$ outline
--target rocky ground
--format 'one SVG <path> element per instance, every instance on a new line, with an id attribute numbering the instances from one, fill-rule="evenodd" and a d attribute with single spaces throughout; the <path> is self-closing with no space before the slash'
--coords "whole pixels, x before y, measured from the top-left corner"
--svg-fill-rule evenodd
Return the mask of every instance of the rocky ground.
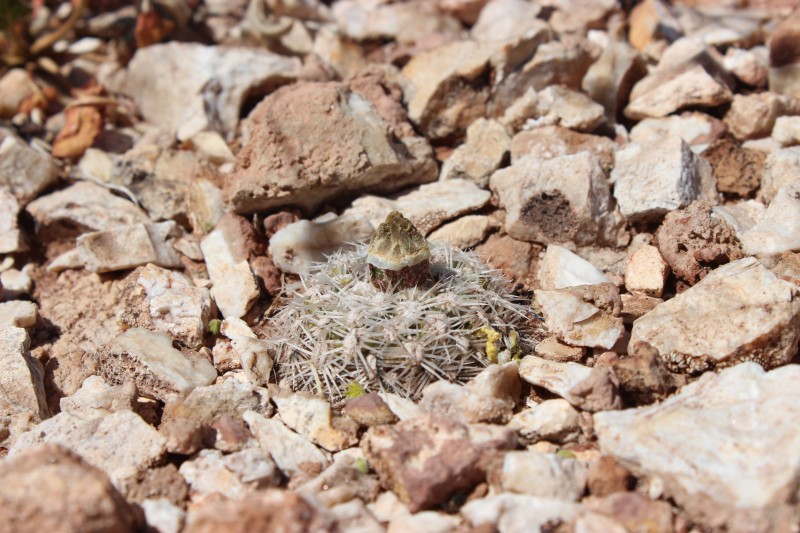
<path id="1" fill-rule="evenodd" d="M 800 14 L 792 0 L 406 0 L 160 0 L 132 3 L 118 0 L 4 1 L 0 31 L 0 531 L 561 532 L 779 532 L 800 530 L 800 360 Z M 456 274 L 434 305 L 424 298 L 386 309 L 392 295 L 346 276 L 344 265 L 313 266 L 369 238 L 393 210 L 400 211 L 431 242 L 472 251 L 508 279 L 508 284 L 474 274 L 467 289 L 458 270 L 478 263 L 474 255 L 454 255 Z M 300 365 L 291 357 L 342 357 L 353 354 L 353 382 L 335 390 L 336 369 Z M 373 374 L 391 344 L 396 382 L 382 381 Z M 438 341 L 398 342 L 396 336 L 435 329 Z M 477 313 L 455 329 L 458 305 Z M 463 366 L 451 351 L 473 358 Z"/>

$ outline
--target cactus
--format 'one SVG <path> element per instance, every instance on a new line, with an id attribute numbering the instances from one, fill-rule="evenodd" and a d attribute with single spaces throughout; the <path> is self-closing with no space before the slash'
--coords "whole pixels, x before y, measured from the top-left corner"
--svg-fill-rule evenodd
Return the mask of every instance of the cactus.
<path id="1" fill-rule="evenodd" d="M 335 252 L 326 262 L 318 263 L 297 283 L 287 287 L 287 302 L 270 321 L 268 327 L 273 336 L 269 340 L 275 355 L 278 378 L 298 390 L 314 392 L 337 402 L 343 400 L 356 383 L 369 392 L 393 392 L 412 399 L 418 398 L 426 385 L 435 381 L 466 382 L 495 358 L 500 362 L 510 360 L 520 349 L 520 344 L 532 347 L 530 336 L 535 320 L 529 306 L 513 294 L 509 282 L 497 271 L 490 268 L 473 253 L 436 243 L 430 245 L 430 276 L 413 287 L 397 286 L 390 290 L 374 285 L 366 245 L 358 245 L 355 250 Z"/>

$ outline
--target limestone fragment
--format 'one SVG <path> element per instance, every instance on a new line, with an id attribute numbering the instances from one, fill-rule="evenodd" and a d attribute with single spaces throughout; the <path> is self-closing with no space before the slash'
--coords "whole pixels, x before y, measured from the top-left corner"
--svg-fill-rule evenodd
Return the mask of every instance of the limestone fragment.
<path id="1" fill-rule="evenodd" d="M 492 473 L 500 479 L 496 481 L 503 491 L 565 501 L 578 501 L 585 490 L 587 478 L 587 468 L 583 463 L 575 459 L 562 459 L 556 455 L 527 450 L 528 451 L 512 451 L 505 454 L 501 467 L 498 472 Z"/>
<path id="2" fill-rule="evenodd" d="M 159 223 L 122 226 L 103 231 L 85 233 L 77 238 L 77 248 L 80 259 L 88 271 L 102 273 L 129 269 L 150 263 L 160 266 L 176 268 L 182 266 L 180 258 L 172 245 L 173 240 L 179 235 L 180 230 L 173 220 Z"/>
<path id="3" fill-rule="evenodd" d="M 172 347 L 172 339 L 166 334 L 153 332 L 142 328 L 131 328 L 120 335 L 106 346 L 98 361 L 101 373 L 109 382 L 115 384 L 133 380 L 141 394 L 164 401 L 187 396 L 195 387 L 210 385 L 218 375 L 212 364 L 198 353 L 184 353 Z"/>
<path id="4" fill-rule="evenodd" d="M 772 133 L 772 137 L 783 146 L 791 146 L 800 144 L 800 116 L 783 116 L 777 118 Z"/>
<path id="5" fill-rule="evenodd" d="M 430 233 L 428 237 L 428 241 L 443 241 L 454 247 L 462 249 L 468 249 L 473 247 L 484 240 L 492 225 L 492 222 L 488 216 L 482 215 L 466 215 L 444 225 Z"/>
<path id="6" fill-rule="evenodd" d="M 533 443 L 543 440 L 559 443 L 569 442 L 574 439 L 580 434 L 579 413 L 565 399 L 553 399 L 544 401 L 514 415 L 507 427 L 516 430 L 524 442 Z"/>
<path id="7" fill-rule="evenodd" d="M 0 366 L 3 370 L 0 374 L 0 417 L 16 417 L 21 415 L 28 416 L 35 421 L 42 420 L 48 417 L 49 413 L 43 385 L 44 371 L 40 362 L 31 356 L 29 349 L 30 341 L 28 334 L 24 329 L 10 325 L 1 325 L 0 330 Z"/>
<path id="8" fill-rule="evenodd" d="M 765 519 L 768 512 L 790 502 L 796 482 L 800 455 L 792 451 L 798 449 L 798 433 L 784 421 L 794 415 L 800 404 L 800 370 L 795 364 L 767 372 L 755 363 L 744 363 L 716 374 L 708 373 L 662 403 L 647 407 L 594 415 L 594 425 L 603 453 L 612 455 L 641 474 L 660 477 L 667 495 L 674 498 L 691 519 L 713 528 Z M 775 450 L 785 450 L 785 453 L 771 453 Z"/>
<path id="9" fill-rule="evenodd" d="M 602 168 L 608 172 L 613 168 L 614 164 L 615 143 L 606 137 L 576 132 L 560 126 L 543 126 L 529 130 L 525 130 L 518 133 L 513 137 L 511 145 L 511 162 L 515 163 L 524 157 L 530 155 L 536 156 L 540 160 L 552 159 L 585 151 L 593 154 L 599 158 Z"/>
<path id="10" fill-rule="evenodd" d="M 505 127 L 496 121 L 481 118 L 473 122 L 467 129 L 467 141 L 457 148 L 443 164 L 440 174 L 440 180 L 458 178 L 469 180 L 484 188 L 488 185 L 490 175 L 502 165 L 510 146 L 511 139 L 506 131 Z"/>
<path id="11" fill-rule="evenodd" d="M 526 531 L 544 531 L 551 523 L 566 523 L 576 519 L 584 513 L 584 509 L 580 504 L 548 498 L 542 498 L 534 496 L 506 492 L 470 501 L 461 508 L 460 512 L 472 525 L 478 527 L 485 523 L 499 531 L 519 532 Z"/>
<path id="12" fill-rule="evenodd" d="M 693 152 L 698 153 L 704 149 L 711 143 L 721 139 L 727 132 L 728 128 L 724 122 L 708 114 L 694 111 L 687 111 L 677 115 L 671 115 L 661 118 L 646 118 L 640 121 L 630 130 L 629 137 L 632 142 L 639 144 L 656 144 L 674 136 L 682 138 L 691 148 Z"/>
<path id="13" fill-rule="evenodd" d="M 288 476 L 310 477 L 319 473 L 329 464 L 325 456 L 317 447 L 304 437 L 294 432 L 277 419 L 268 419 L 253 411 L 247 411 L 244 415 L 244 419 L 257 439 L 261 448 L 269 453 L 282 472 Z"/>
<path id="14" fill-rule="evenodd" d="M 669 267 L 656 246 L 644 245 L 635 251 L 628 260 L 625 273 L 625 286 L 628 291 L 654 297 L 661 297 L 664 290 L 664 285 L 669 272 Z"/>
<path id="15" fill-rule="evenodd" d="M 499 170 L 492 175 L 489 188 L 499 197 L 500 205 L 506 209 L 506 231 L 516 239 L 550 244 L 570 241 L 580 245 L 616 242 L 620 227 L 619 221 L 614 216 L 608 182 L 596 156 L 585 152 L 544 161 L 540 161 L 535 156 L 528 156 L 518 161 L 510 167 Z"/>
<path id="16" fill-rule="evenodd" d="M 357 434 L 358 425 L 350 419 L 334 416 L 330 405 L 326 400 L 298 393 L 274 394 L 272 398 L 276 405 L 281 419 L 286 426 L 332 453 L 358 444 Z"/>
<path id="17" fill-rule="evenodd" d="M 14 195 L 8 190 L 4 188 L 0 188 L 0 254 L 18 253 L 28 249 L 27 241 L 23 232 L 18 223 L 18 217 L 20 210 L 20 206 L 18 201 Z"/>
<path id="18" fill-rule="evenodd" d="M 800 33 L 800 11 L 796 10 L 773 30 L 769 43 L 769 57 L 770 61 L 769 80 L 769 86 L 771 90 L 795 98 L 800 97 L 800 82 L 798 82 L 798 73 L 800 73 L 800 54 L 797 50 L 796 44 Z"/>
<path id="19" fill-rule="evenodd" d="M 791 283 L 781 280 L 751 256 L 717 268 L 690 289 L 661 304 L 635 322 L 631 334 L 630 347 L 642 340 L 657 349 L 662 359 L 671 370 L 692 373 L 735 365 L 743 361 L 756 361 L 769 369 L 791 362 L 798 349 L 798 325 L 800 321 L 800 302 L 798 288 Z"/>
<path id="20" fill-rule="evenodd" d="M 7 129 L 0 129 L 0 187 L 8 189 L 16 198 L 20 205 L 24 205 L 35 198 L 41 192 L 51 185 L 55 183 L 58 177 L 58 170 L 52 158 L 47 154 L 30 146 L 12 131 Z"/>
<path id="21" fill-rule="evenodd" d="M 38 315 L 37 307 L 35 303 L 24 300 L 14 300 L 0 303 L 0 327 L 29 328 L 35 326 Z"/>
<path id="22" fill-rule="evenodd" d="M 203 239 L 200 245 L 209 275 L 212 282 L 211 295 L 220 311 L 225 318 L 239 318 L 245 315 L 260 294 L 259 288 L 248 263 L 248 258 L 240 247 L 236 246 L 236 240 L 229 237 L 227 226 L 221 225 Z"/>
<path id="23" fill-rule="evenodd" d="M 743 250 L 746 254 L 766 257 L 779 255 L 785 252 L 796 251 L 800 250 L 800 186 L 796 183 L 780 188 L 761 217 L 757 219 L 756 224 L 747 230 L 739 234 Z"/>
<path id="24" fill-rule="evenodd" d="M 274 462 L 258 448 L 248 448 L 243 450 L 224 455 L 218 450 L 202 450 L 195 456 L 181 464 L 179 471 L 190 487 L 190 497 L 196 501 L 216 493 L 232 499 L 241 499 L 256 490 L 278 485 L 280 479 L 280 475 Z"/>
<path id="25" fill-rule="evenodd" d="M 588 261 L 563 247 L 552 244 L 547 247 L 544 255 L 539 263 L 537 276 L 542 289 L 549 290 L 585 285 L 593 285 L 610 282 L 607 276 Z"/>
<path id="26" fill-rule="evenodd" d="M 790 147 L 776 150 L 766 158 L 763 173 L 761 179 L 761 197 L 765 203 L 770 202 L 777 194 L 779 189 L 797 182 L 798 176 L 800 176 L 800 147 Z"/>
<path id="27" fill-rule="evenodd" d="M 118 385 L 109 385 L 102 377 L 94 375 L 86 378 L 80 388 L 73 395 L 60 399 L 60 406 L 61 412 L 67 413 L 75 417 L 86 420 L 99 418 L 121 410 L 134 410 L 138 393 L 134 384 L 129 382 Z"/>

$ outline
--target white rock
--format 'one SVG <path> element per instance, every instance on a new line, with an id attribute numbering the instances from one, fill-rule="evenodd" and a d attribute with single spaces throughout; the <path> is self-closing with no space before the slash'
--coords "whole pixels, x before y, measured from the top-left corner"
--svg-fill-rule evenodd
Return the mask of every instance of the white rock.
<path id="1" fill-rule="evenodd" d="M 20 206 L 16 197 L 8 190 L 4 188 L 0 188 L 0 254 L 6 254 L 26 251 L 28 248 L 24 233 L 19 227 L 18 222 L 18 215 L 20 210 Z"/>
<path id="2" fill-rule="evenodd" d="M 723 67 L 737 78 L 748 85 L 757 86 L 765 86 L 768 74 L 768 50 L 764 47 L 755 47 L 748 50 L 732 47 L 727 49 L 722 62 Z"/>
<path id="3" fill-rule="evenodd" d="M 557 125 L 577 131 L 586 132 L 592 131 L 605 120 L 605 110 L 601 105 L 593 101 L 585 94 L 559 86 L 550 86 L 536 93 L 530 90 L 507 109 L 504 115 L 504 122 L 514 127 L 523 122 L 525 127 L 535 127 L 547 125 Z"/>
<path id="4" fill-rule="evenodd" d="M 500 474 L 500 485 L 504 491 L 541 497 L 569 501 L 578 501 L 585 490 L 587 478 L 587 469 L 585 464 L 575 459 L 563 459 L 553 454 L 531 451 L 509 451 L 504 457 Z"/>
<path id="5" fill-rule="evenodd" d="M 422 234 L 426 235 L 440 226 L 445 221 L 466 213 L 483 208 L 489 201 L 491 194 L 469 181 L 462 179 L 450 179 L 420 186 L 405 194 L 398 196 L 393 200 L 377 196 L 363 196 L 355 200 L 343 215 L 352 214 L 362 214 L 375 228 L 384 221 L 391 211 L 398 210 L 416 226 Z"/>
<path id="6" fill-rule="evenodd" d="M 134 316 L 131 318 L 132 325 L 139 325 L 135 315 L 144 310 L 155 330 L 168 334 L 192 349 L 198 349 L 202 347 L 207 324 L 212 312 L 212 303 L 208 289 L 196 286 L 189 277 L 179 272 L 171 271 L 149 263 L 141 270 L 133 281 L 128 293 L 128 303 Z"/>
<path id="7" fill-rule="evenodd" d="M 448 243 L 451 246 L 463 249 L 468 249 L 473 247 L 483 241 L 492 226 L 492 223 L 489 217 L 484 215 L 466 215 L 444 225 L 430 233 L 428 237 L 428 241 L 440 241 Z"/>
<path id="8" fill-rule="evenodd" d="M 777 141 L 784 146 L 788 146 L 800 144 L 800 116 L 783 116 L 777 118 L 772 133 L 772 137 Z"/>
<path id="9" fill-rule="evenodd" d="M 720 206 L 713 206 L 712 212 L 723 219 L 735 229 L 737 235 L 744 233 L 754 226 L 763 215 L 766 209 L 763 203 L 753 200 L 747 200 Z"/>
<path id="10" fill-rule="evenodd" d="M 569 522 L 577 518 L 584 512 L 584 508 L 578 504 L 560 500 L 508 493 L 503 493 L 470 501 L 461 508 L 461 515 L 475 526 L 482 524 L 490 524 L 494 526 L 496 531 L 503 533 L 539 533 L 548 530 L 550 524 L 555 523 Z"/>
<path id="11" fill-rule="evenodd" d="M 36 324 L 38 313 L 36 304 L 32 302 L 23 300 L 13 300 L 15 301 L 4 302 L 0 303 L 0 328 L 12 327 L 21 328 L 28 328 L 32 327 Z"/>
<path id="12" fill-rule="evenodd" d="M 138 49 L 128 66 L 124 80 L 118 89 L 133 98 L 145 119 L 184 140 L 203 130 L 216 129 L 230 137 L 234 132 L 245 100 L 261 87 L 284 83 L 297 77 L 301 64 L 299 59 L 274 54 L 263 50 L 209 46 L 191 43 L 158 44 Z M 168 77 L 160 76 L 152 65 L 159 65 L 159 71 L 170 72 Z"/>
<path id="13" fill-rule="evenodd" d="M 10 456 L 43 443 L 60 444 L 81 456 L 86 461 L 104 471 L 115 485 L 124 492 L 128 483 L 161 460 L 166 452 L 166 441 L 157 431 L 134 412 L 123 410 L 101 418 L 85 420 L 64 413 L 60 413 L 35 426 L 32 430 L 20 435 L 15 441 L 10 451 Z"/>
<path id="14" fill-rule="evenodd" d="M 629 529 L 619 522 L 608 516 L 597 512 L 589 512 L 575 519 L 574 526 L 574 533 L 628 533 Z"/>
<path id="15" fill-rule="evenodd" d="M 41 197 L 30 203 L 26 208 L 36 221 L 38 229 L 62 223 L 77 227 L 84 231 L 101 231 L 128 225 L 149 223 L 150 220 L 144 211 L 129 201 L 115 195 L 107 189 L 91 182 L 84 181 L 50 194 Z"/>
<path id="16" fill-rule="evenodd" d="M 662 296 L 666 279 L 669 273 L 669 267 L 656 246 L 648 245 L 643 245 L 632 254 L 627 263 L 625 273 L 625 287 L 631 293 L 660 298 Z"/>
<path id="17" fill-rule="evenodd" d="M 647 342 L 657 349 L 667 365 L 677 370 L 693 372 L 733 365 L 743 361 L 754 360 L 768 367 L 789 363 L 797 352 L 800 318 L 800 289 L 791 283 L 781 280 L 754 258 L 748 257 L 717 268 L 691 288 L 660 305 L 634 322 L 629 346 L 641 341 Z"/>
<path id="18" fill-rule="evenodd" d="M 120 410 L 133 410 L 136 403 L 137 393 L 135 386 L 131 383 L 126 383 L 119 385 L 110 385 L 100 376 L 92 375 L 85 379 L 80 389 L 70 396 L 60 399 L 60 411 L 85 420 L 100 418 Z"/>
<path id="19" fill-rule="evenodd" d="M 611 349 L 624 332 L 623 319 L 619 316 L 615 316 L 612 310 L 600 308 L 586 300 L 581 294 L 571 292 L 567 289 L 548 290 L 538 289 L 535 293 L 535 298 L 541 309 L 545 319 L 545 323 L 549 331 L 556 334 L 559 339 L 572 346 L 599 347 Z"/>
<path id="20" fill-rule="evenodd" d="M 81 234 L 77 240 L 77 249 L 81 260 L 88 271 L 101 273 L 134 268 L 148 263 L 174 268 L 182 266 L 181 259 L 171 244 L 179 234 L 179 228 L 174 220 L 160 223 L 120 226 L 108 230 Z"/>
<path id="21" fill-rule="evenodd" d="M 565 399 L 553 399 L 544 401 L 530 408 L 517 413 L 506 426 L 518 432 L 523 439 L 530 442 L 536 442 L 543 440 L 554 442 L 564 442 L 572 440 L 580 434 L 579 417 L 578 411 L 573 408 Z"/>
<path id="22" fill-rule="evenodd" d="M 184 397 L 190 393 L 194 388 L 211 384 L 217 378 L 217 372 L 209 361 L 197 354 L 185 354 L 173 347 L 171 338 L 167 334 L 153 332 L 142 328 L 130 328 L 108 344 L 100 361 L 101 373 L 110 383 L 133 381 L 137 386 L 141 394 L 164 401 Z"/>
<path id="23" fill-rule="evenodd" d="M 629 138 L 631 142 L 639 144 L 656 144 L 670 137 L 676 136 L 682 138 L 691 148 L 694 153 L 700 153 L 708 147 L 711 142 L 724 135 L 726 128 L 724 123 L 710 115 L 698 112 L 685 112 L 678 115 L 672 115 L 661 118 L 647 118 L 638 122 L 630 131 Z"/>
<path id="24" fill-rule="evenodd" d="M 523 157 L 510 167 L 496 171 L 490 179 L 490 188 L 499 197 L 500 205 L 506 209 L 506 230 L 511 237 L 521 240 L 546 243 L 571 242 L 586 245 L 602 242 L 615 242 L 618 224 L 613 214 L 609 186 L 597 157 L 587 151 L 543 161 L 534 156 Z"/>
<path id="25" fill-rule="evenodd" d="M 222 321 L 220 332 L 231 340 L 231 347 L 238 358 L 241 367 L 251 384 L 255 386 L 266 386 L 273 368 L 274 360 L 269 344 L 265 341 L 257 338 L 255 334 L 243 320 L 236 318 L 229 318 Z"/>
<path id="26" fill-rule="evenodd" d="M 800 185 L 800 181 L 795 184 L 781 188 L 763 214 L 750 229 L 738 235 L 744 252 L 749 255 L 768 256 L 776 256 L 785 252 L 800 250 Z"/>
<path id="27" fill-rule="evenodd" d="M 20 107 L 24 100 L 34 94 L 34 89 L 36 85 L 33 81 L 30 73 L 24 68 L 12 68 L 6 72 L 0 79 L 0 117 L 6 118 L 10 118 L 17 114 Z"/>
<path id="28" fill-rule="evenodd" d="M 588 378 L 591 372 L 590 368 L 577 363 L 558 363 L 534 356 L 526 356 L 520 364 L 519 372 L 522 379 L 534 385 L 542 387 L 560 396 L 573 405 L 579 404 L 580 400 L 572 395 L 569 391 L 574 387 Z"/>
<path id="29" fill-rule="evenodd" d="M 289 224 L 278 231 L 270 238 L 269 251 L 275 265 L 283 271 L 295 274 L 306 274 L 313 263 L 326 261 L 326 257 L 339 250 L 352 248 L 351 243 L 367 242 L 374 230 L 373 225 L 361 215 L 342 215 L 329 221 L 317 222 L 302 220 Z"/>
<path id="30" fill-rule="evenodd" d="M 190 147 L 207 158 L 212 163 L 218 165 L 222 165 L 226 163 L 231 163 L 235 160 L 235 156 L 221 134 L 215 131 L 201 131 L 192 136 L 187 142 Z"/>
<path id="31" fill-rule="evenodd" d="M 471 124 L 467 129 L 467 137 L 466 142 L 458 147 L 443 164 L 440 174 L 440 180 L 459 178 L 471 181 L 484 188 L 488 185 L 490 175 L 499 168 L 510 147 L 511 140 L 504 126 L 497 121 L 480 118 Z"/>
<path id="32" fill-rule="evenodd" d="M 244 415 L 244 419 L 257 439 L 261 448 L 269 453 L 282 472 L 288 476 L 302 475 L 309 470 L 317 468 L 321 471 L 328 465 L 328 461 L 322 452 L 307 439 L 289 429 L 280 421 L 273 419 L 268 419 L 253 411 L 246 411 Z"/>
<path id="33" fill-rule="evenodd" d="M 196 501 L 216 493 L 232 499 L 240 499 L 260 488 L 277 485 L 280 480 L 280 475 L 274 462 L 260 448 L 247 448 L 224 456 L 219 450 L 207 449 L 202 450 L 195 456 L 180 465 L 179 471 L 190 487 L 191 498 Z"/>
<path id="34" fill-rule="evenodd" d="M 349 418 L 334 418 L 330 404 L 326 400 L 299 393 L 291 393 L 287 395 L 273 395 L 272 400 L 276 404 L 280 418 L 286 426 L 332 453 L 358 444 L 357 431 L 359 426 Z"/>
<path id="35" fill-rule="evenodd" d="M 458 516 L 449 515 L 442 512 L 430 511 L 424 511 L 413 514 L 399 516 L 390 521 L 386 529 L 386 533 L 403 533 L 413 531 L 421 531 L 433 533 L 449 533 L 457 529 L 461 522 Z"/>
<path id="36" fill-rule="evenodd" d="M 251 271 L 246 257 L 240 256 L 234 246 L 228 242 L 221 228 L 217 228 L 206 236 L 200 244 L 210 278 L 213 284 L 211 295 L 220 311 L 225 318 L 240 318 L 248 311 L 261 292 Z"/>
<path id="37" fill-rule="evenodd" d="M 187 512 L 164 498 L 147 498 L 140 504 L 145 515 L 145 519 L 149 527 L 156 529 L 160 533 L 180 533 L 183 529 Z"/>
<path id="38" fill-rule="evenodd" d="M 413 419 L 422 416 L 424 416 L 425 412 L 418 404 L 411 400 L 393 393 L 381 392 L 379 394 L 392 412 L 401 421 Z"/>
<path id="39" fill-rule="evenodd" d="M 547 248 L 544 255 L 539 262 L 537 276 L 542 289 L 549 290 L 584 285 L 592 285 L 610 282 L 609 278 L 589 262 L 563 247 L 551 244 Z"/>
<path id="40" fill-rule="evenodd" d="M 464 386 L 441 380 L 428 385 L 423 391 L 423 398 L 418 405 L 428 412 L 440 414 L 452 420 L 456 420 L 466 423 L 504 423 L 509 420 L 519 399 L 520 387 L 518 367 L 514 361 L 503 365 L 490 365 Z"/>
<path id="41" fill-rule="evenodd" d="M 517 39 L 525 36 L 539 21 L 537 17 L 541 11 L 541 7 L 537 4 L 519 0 L 495 0 L 487 3 L 480 13 L 478 19 L 473 26 L 470 33 L 475 40 L 489 42 Z"/>
<path id="42" fill-rule="evenodd" d="M 340 530 L 361 533 L 384 533 L 385 529 L 375 517 L 367 508 L 365 503 L 360 498 L 355 498 L 346 502 L 337 504 L 329 509 L 336 519 Z"/>
<path id="43" fill-rule="evenodd" d="M 800 435 L 793 424 L 786 424 L 800 414 L 800 365 L 791 365 L 765 373 L 756 363 L 744 363 L 716 374 L 708 373 L 662 403 L 642 408 L 595 414 L 594 425 L 603 454 L 613 455 L 636 471 L 661 480 L 668 496 L 675 499 L 688 516 L 714 529 L 721 529 L 725 522 L 732 526 L 745 522 L 737 521 L 737 513 L 756 512 L 763 516 L 768 508 L 793 502 L 800 469 Z"/>
<path id="44" fill-rule="evenodd" d="M 374 40 L 392 40 L 404 45 L 414 43 L 432 34 L 457 35 L 461 29 L 460 24 L 454 19 L 446 15 L 437 5 L 425 1 L 393 3 L 371 0 L 342 0 L 332 5 L 332 13 L 341 31 L 355 41 Z"/>
<path id="45" fill-rule="evenodd" d="M 0 297 L 3 300 L 12 300 L 21 298 L 30 295 L 33 285 L 32 279 L 25 271 L 21 271 L 13 268 L 0 272 L 0 286 L 2 286 L 2 293 Z"/>
<path id="46" fill-rule="evenodd" d="M 30 340 L 26 331 L 22 328 L 0 324 L 0 386 L 0 417 L 15 417 L 19 415 L 31 416 L 35 421 L 45 419 L 49 414 L 43 383 L 44 371 L 40 362 L 31 355 L 29 350 Z"/>
<path id="47" fill-rule="evenodd" d="M 777 150 L 768 156 L 765 161 L 761 184 L 761 193 L 762 199 L 766 202 L 770 202 L 775 196 L 780 188 L 797 182 L 800 175 L 800 147 L 791 147 Z"/>
<path id="48" fill-rule="evenodd" d="M 705 199 L 715 203 L 716 190 L 709 166 L 705 160 L 695 156 L 688 145 L 679 137 L 670 137 L 658 143 L 645 145 L 631 144 L 616 152 L 616 165 L 611 174 L 611 180 L 615 183 L 614 194 L 623 215 L 631 221 L 656 221 L 669 211 L 685 207 L 697 199 Z M 707 173 L 703 166 L 708 166 Z"/>
<path id="49" fill-rule="evenodd" d="M 0 188 L 7 188 L 16 197 L 20 204 L 24 205 L 35 198 L 38 194 L 51 185 L 55 183 L 58 177 L 58 169 L 51 157 L 46 153 L 31 147 L 10 130 L 2 128 L 0 132 Z"/>

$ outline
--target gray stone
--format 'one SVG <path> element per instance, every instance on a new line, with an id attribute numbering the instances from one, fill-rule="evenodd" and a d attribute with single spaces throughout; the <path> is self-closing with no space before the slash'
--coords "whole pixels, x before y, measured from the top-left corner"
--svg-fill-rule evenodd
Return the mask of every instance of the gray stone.
<path id="1" fill-rule="evenodd" d="M 472 123 L 467 129 L 467 141 L 458 147 L 443 164 L 440 174 L 440 180 L 460 178 L 472 181 L 482 188 L 486 188 L 490 175 L 500 167 L 510 147 L 511 139 L 506 131 L 505 127 L 496 121 L 481 118 Z"/>
<path id="2" fill-rule="evenodd" d="M 549 331 L 557 335 L 559 339 L 569 345 L 576 346 L 612 348 L 625 332 L 621 315 L 621 302 L 618 289 L 610 283 L 596 285 L 587 285 L 549 290 L 539 289 L 535 291 L 535 299 L 540 307 Z"/>
<path id="3" fill-rule="evenodd" d="M 797 179 L 800 174 L 800 147 L 790 147 L 776 150 L 766 158 L 763 173 L 761 179 L 761 197 L 765 203 L 772 201 L 780 188 L 797 182 Z"/>
<path id="4" fill-rule="evenodd" d="M 331 405 L 324 399 L 299 393 L 289 393 L 287 394 L 275 394 L 271 397 L 277 407 L 282 422 L 288 427 L 314 443 L 331 452 L 335 452 L 356 445 L 358 441 L 357 434 L 358 424 L 348 418 L 335 417 L 332 412 Z"/>
<path id="5" fill-rule="evenodd" d="M 134 410 L 136 405 L 137 393 L 135 385 L 129 382 L 119 385 L 109 385 L 102 377 L 93 375 L 85 379 L 80 389 L 70 396 L 61 398 L 60 403 L 61 412 L 86 420 L 101 418 L 114 412 L 122 410 Z"/>
<path id="6" fill-rule="evenodd" d="M 131 328 L 117 337 L 106 346 L 98 361 L 100 372 L 110 383 L 123 383 L 127 381 L 133 381 L 142 395 L 164 401 L 187 396 L 196 387 L 208 385 L 216 379 L 217 373 L 212 364 L 202 356 L 194 353 L 184 353 L 172 347 L 172 339 L 165 334 L 153 332 L 142 328 Z"/>
<path id="7" fill-rule="evenodd" d="M 800 250 L 800 185 L 796 182 L 779 189 L 767 208 L 752 227 L 745 231 L 738 234 L 744 253 L 750 255 L 767 256 L 777 256 L 785 252 Z"/>
<path id="8" fill-rule="evenodd" d="M 0 329 L 0 382 L 0 417 L 16 417 L 20 415 L 29 416 L 36 421 L 45 419 L 50 415 L 46 400 L 43 383 L 44 371 L 38 360 L 32 357 L 29 350 L 30 340 L 26 331 L 18 327 L 3 325 Z"/>
<path id="9" fill-rule="evenodd" d="M 769 512 L 793 501 L 800 462 L 800 436 L 792 426 L 784 423 L 795 415 L 800 405 L 800 367 L 794 364 L 765 373 L 756 363 L 744 363 L 716 374 L 708 373 L 662 403 L 642 408 L 594 414 L 594 426 L 603 453 L 613 455 L 636 472 L 646 476 L 659 478 L 667 495 L 678 503 L 689 518 L 714 530 L 767 520 Z"/>
<path id="10" fill-rule="evenodd" d="M 226 227 L 222 225 L 203 238 L 200 245 L 208 272 L 213 285 L 211 289 L 211 295 L 224 318 L 240 318 L 248 311 L 260 294 L 258 285 L 248 263 L 248 257 L 235 245 L 235 241 L 228 238 L 225 231 Z"/>
<path id="11" fill-rule="evenodd" d="M 515 430 L 525 442 L 534 443 L 543 440 L 560 443 L 567 442 L 575 439 L 580 433 L 580 425 L 579 413 L 564 399 L 553 399 L 544 401 L 514 415 L 507 427 Z"/>
<path id="12" fill-rule="evenodd" d="M 240 499 L 256 490 L 279 485 L 280 475 L 274 462 L 260 448 L 248 448 L 243 450 L 224 455 L 219 450 L 202 450 L 195 456 L 181 464 L 179 471 L 190 487 L 190 495 L 193 500 L 200 500 L 216 493 L 232 499 Z"/>
<path id="13" fill-rule="evenodd" d="M 442 226 L 428 235 L 428 241 L 442 241 L 447 243 L 451 246 L 462 249 L 469 249 L 482 242 L 493 225 L 492 221 L 489 216 L 481 215 L 466 215 Z"/>
<path id="14" fill-rule="evenodd" d="M 8 129 L 0 129 L 0 187 L 8 189 L 16 198 L 21 205 L 25 205 L 45 189 L 56 182 L 58 175 L 58 169 L 52 158 L 47 154 L 30 146 Z"/>
<path id="15" fill-rule="evenodd" d="M 180 258 L 172 244 L 181 232 L 175 221 L 167 221 L 153 224 L 139 224 L 116 227 L 103 231 L 85 233 L 78 237 L 76 244 L 80 259 L 88 271 L 102 273 L 130 269 L 150 263 L 160 266 L 174 268 L 182 266 Z"/>
<path id="16" fill-rule="evenodd" d="M 656 348 L 667 366 L 674 370 L 692 373 L 734 365 L 744 361 L 756 361 L 769 368 L 789 363 L 797 352 L 800 320 L 800 289 L 791 283 L 781 280 L 751 256 L 717 268 L 691 288 L 660 305 L 634 322 L 629 346 L 643 340 Z"/>
<path id="17" fill-rule="evenodd" d="M 585 491 L 587 479 L 587 468 L 584 463 L 575 459 L 564 459 L 554 454 L 541 453 L 537 451 L 529 450 L 527 451 L 512 451 L 504 455 L 502 465 L 496 474 L 498 478 L 497 483 L 503 491 L 565 501 L 578 501 Z"/>
<path id="18" fill-rule="evenodd" d="M 19 228 L 18 217 L 20 210 L 19 200 L 8 190 L 4 188 L 0 188 L 0 254 L 18 253 L 28 249 L 27 243 L 24 232 Z"/>
<path id="19" fill-rule="evenodd" d="M 323 453 L 306 438 L 294 432 L 281 422 L 274 419 L 268 419 L 253 411 L 249 411 L 244 414 L 244 419 L 257 439 L 261 448 L 269 453 L 282 472 L 292 478 L 296 476 L 309 477 L 319 473 L 328 465 L 328 461 Z"/>

